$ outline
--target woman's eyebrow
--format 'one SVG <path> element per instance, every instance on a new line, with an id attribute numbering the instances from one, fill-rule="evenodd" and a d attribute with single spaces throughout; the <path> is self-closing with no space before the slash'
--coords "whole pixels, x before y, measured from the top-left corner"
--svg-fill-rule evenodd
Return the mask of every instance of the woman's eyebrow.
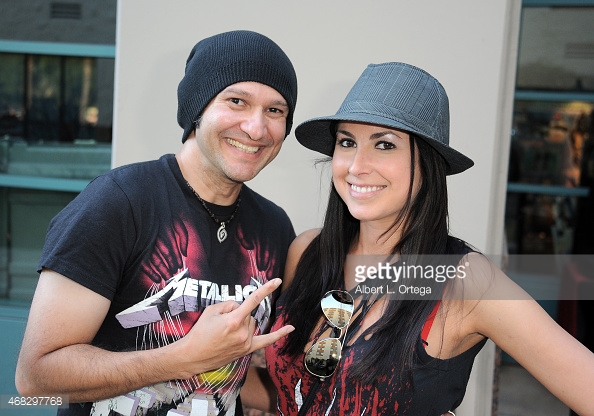
<path id="1" fill-rule="evenodd" d="M 369 138 L 371 140 L 376 140 L 380 139 L 385 136 L 393 135 L 399 138 L 400 139 L 405 139 L 407 138 L 401 136 L 399 131 L 397 130 L 382 130 L 384 131 L 379 131 L 370 135 Z M 337 131 L 336 129 L 336 134 L 340 133 L 351 138 L 355 138 L 354 134 L 347 130 L 338 129 Z"/>
<path id="2" fill-rule="evenodd" d="M 336 131 L 336 133 L 340 133 L 347 136 L 351 138 L 354 138 L 354 135 L 348 131 L 346 130 L 340 130 L 340 129 Z"/>
<path id="3" fill-rule="evenodd" d="M 387 135 L 394 135 L 401 139 L 403 139 L 403 137 L 399 136 L 396 131 L 392 130 L 385 130 L 387 131 L 382 131 L 371 134 L 369 137 L 372 140 L 377 140 Z M 353 134 L 347 130 L 342 130 L 340 129 L 336 131 L 351 138 L 355 138 Z"/>
<path id="4" fill-rule="evenodd" d="M 391 130 L 386 130 L 388 131 L 383 131 L 375 133 L 370 136 L 370 139 L 376 140 L 381 138 L 387 135 L 394 135 L 398 137 L 401 137 L 397 135 L 395 131 Z"/>

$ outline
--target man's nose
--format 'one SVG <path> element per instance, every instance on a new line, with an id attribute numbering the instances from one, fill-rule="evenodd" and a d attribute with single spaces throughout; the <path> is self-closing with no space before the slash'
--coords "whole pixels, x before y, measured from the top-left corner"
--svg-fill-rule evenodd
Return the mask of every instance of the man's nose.
<path id="1" fill-rule="evenodd" d="M 267 129 L 267 120 L 264 114 L 260 111 L 254 111 L 249 113 L 241 124 L 241 129 L 246 133 L 247 133 L 252 140 L 260 140 L 266 135 Z"/>

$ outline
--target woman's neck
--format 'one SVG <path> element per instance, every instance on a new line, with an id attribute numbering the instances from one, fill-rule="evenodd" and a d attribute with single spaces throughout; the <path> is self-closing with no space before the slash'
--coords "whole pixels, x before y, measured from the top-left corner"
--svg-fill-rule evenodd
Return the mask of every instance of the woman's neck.
<path id="1" fill-rule="evenodd" d="M 359 234 L 350 252 L 352 254 L 390 254 L 401 238 L 401 228 L 392 229 L 386 228 L 385 224 L 367 223 L 361 223 L 359 229 Z"/>

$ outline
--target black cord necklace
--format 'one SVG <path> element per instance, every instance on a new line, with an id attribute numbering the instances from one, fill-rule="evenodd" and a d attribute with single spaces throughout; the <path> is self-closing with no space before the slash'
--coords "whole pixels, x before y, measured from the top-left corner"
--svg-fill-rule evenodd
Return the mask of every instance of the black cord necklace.
<path id="1" fill-rule="evenodd" d="M 240 205 L 241 199 L 241 190 L 237 200 L 236 206 L 233 212 L 226 222 L 218 220 L 216 216 L 210 211 L 205 202 L 199 195 L 191 186 L 187 180 L 186 182 L 187 185 L 213 220 L 219 227 L 217 231 L 217 238 L 220 244 L 227 238 L 228 234 L 226 228 L 226 224 L 229 224 L 234 218 L 238 211 Z"/>

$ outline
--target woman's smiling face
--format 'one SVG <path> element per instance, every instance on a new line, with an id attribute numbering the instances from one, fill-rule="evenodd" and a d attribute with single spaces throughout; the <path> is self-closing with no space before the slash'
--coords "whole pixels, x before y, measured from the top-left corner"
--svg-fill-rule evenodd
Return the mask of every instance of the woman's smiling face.
<path id="1" fill-rule="evenodd" d="M 349 209 L 351 215 L 362 222 L 371 221 L 386 222 L 388 228 L 394 223 L 408 199 L 411 177 L 411 160 L 410 135 L 403 131 L 378 125 L 350 122 L 340 122 L 337 127 L 335 147 L 332 162 L 333 183 L 338 193 Z M 420 170 L 417 155 L 416 160 L 412 198 L 414 198 L 420 185 Z"/>

